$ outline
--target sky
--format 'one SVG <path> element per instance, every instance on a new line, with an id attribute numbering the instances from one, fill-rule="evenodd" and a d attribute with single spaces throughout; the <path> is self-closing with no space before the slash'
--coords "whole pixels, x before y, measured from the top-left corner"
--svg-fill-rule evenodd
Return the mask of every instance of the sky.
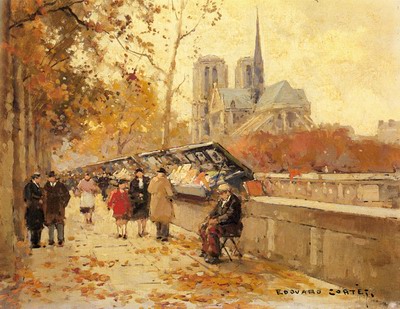
<path id="1" fill-rule="evenodd" d="M 252 56 L 254 52 L 256 7 L 258 7 L 260 21 L 261 39 L 266 81 L 267 86 L 286 79 L 294 88 L 303 88 L 311 104 L 312 118 L 317 124 L 326 123 L 339 123 L 345 126 L 351 125 L 359 135 L 375 135 L 379 120 L 400 119 L 400 0 L 267 0 L 225 0 L 222 12 L 223 19 L 214 27 L 202 27 L 197 32 L 200 37 L 195 44 L 201 48 L 201 55 L 213 54 L 225 59 L 229 67 L 229 86 L 234 87 L 234 70 L 238 59 L 245 56 Z M 190 96 L 192 89 L 192 76 L 193 62 L 184 52 L 194 41 L 186 41 L 179 55 L 177 81 L 182 81 L 184 76 L 188 77 L 182 87 Z M 181 118 L 190 119 L 191 102 L 179 100 L 174 105 Z"/>
<path id="2" fill-rule="evenodd" d="M 259 12 L 262 48 L 264 63 L 266 86 L 286 79 L 295 88 L 303 88 L 311 104 L 311 116 L 316 124 L 327 123 L 353 127 L 356 133 L 362 135 L 376 135 L 378 121 L 391 119 L 400 120 L 400 0 L 225 0 L 221 11 L 223 19 L 213 27 L 202 23 L 195 33 L 197 38 L 191 36 L 184 42 L 179 51 L 175 83 L 179 84 L 185 80 L 180 89 L 188 99 L 178 97 L 173 104 L 173 108 L 181 119 L 191 121 L 193 69 L 194 58 L 190 57 L 194 46 L 200 50 L 200 55 L 216 55 L 224 59 L 227 65 L 230 87 L 234 87 L 234 72 L 237 60 L 242 57 L 254 55 L 256 21 L 256 7 Z M 123 58 L 124 51 L 119 44 L 104 36 L 103 45 L 107 47 L 108 52 L 103 63 L 96 63 L 96 72 L 105 79 L 120 78 L 119 72 L 110 64 Z M 156 55 L 159 64 L 168 64 L 170 54 L 162 41 L 157 47 L 162 51 Z M 96 157 L 88 156 L 84 158 L 80 155 L 77 159 L 83 164 L 96 161 Z M 173 24 L 168 25 L 164 23 L 155 26 L 172 30 Z M 168 4 L 169 0 L 155 0 L 160 4 Z M 142 66 L 147 63 L 144 57 L 140 60 Z M 134 57 L 133 64 L 137 64 L 138 60 Z M 82 58 L 78 62 L 86 60 Z"/>

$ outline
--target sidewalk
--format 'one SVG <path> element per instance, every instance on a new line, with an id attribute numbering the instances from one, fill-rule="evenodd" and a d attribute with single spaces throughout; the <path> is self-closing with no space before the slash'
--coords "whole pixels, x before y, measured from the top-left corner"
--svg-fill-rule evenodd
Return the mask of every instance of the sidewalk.
<path id="1" fill-rule="evenodd" d="M 225 255 L 221 265 L 208 265 L 198 256 L 200 245 L 197 235 L 188 232 L 175 226 L 171 228 L 172 239 L 167 244 L 154 240 L 155 226 L 149 222 L 148 230 L 150 234 L 144 238 L 137 237 L 136 223 L 129 223 L 127 240 L 117 239 L 114 220 L 103 202 L 99 198 L 94 217 L 94 225 L 86 225 L 79 211 L 79 200 L 73 197 L 67 209 L 66 240 L 64 247 L 48 246 L 34 251 L 21 260 L 16 285 L 6 280 L 0 284 L 0 308 L 207 308 L 368 308 L 386 308 L 377 302 L 375 298 L 358 295 L 329 295 L 329 289 L 339 290 L 336 286 L 317 280 L 275 264 L 247 256 L 230 262 Z M 43 232 L 43 243 L 47 244 L 47 228 Z M 25 250 L 24 246 L 19 246 L 21 251 Z M 279 296 L 276 289 L 281 289 Z"/>

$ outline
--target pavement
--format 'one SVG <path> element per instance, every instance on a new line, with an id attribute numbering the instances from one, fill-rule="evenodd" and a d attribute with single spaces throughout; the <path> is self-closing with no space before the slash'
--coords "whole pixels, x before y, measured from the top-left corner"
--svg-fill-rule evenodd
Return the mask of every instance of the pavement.
<path id="1" fill-rule="evenodd" d="M 355 214 L 374 217 L 400 219 L 400 209 L 394 209 L 379 207 L 364 206 L 333 203 L 324 202 L 309 200 L 293 198 L 276 197 L 268 196 L 259 196 L 257 197 L 252 197 L 252 200 L 268 204 L 277 205 L 289 205 L 294 207 L 298 207 L 322 210 L 343 213 Z"/>
<path id="2" fill-rule="evenodd" d="M 318 280 L 276 264 L 246 255 L 242 258 L 235 257 L 231 263 L 225 254 L 222 258 L 222 263 L 217 265 L 209 265 L 199 256 L 200 241 L 197 235 L 176 226 L 171 227 L 171 239 L 166 244 L 155 239 L 155 225 L 148 221 L 148 235 L 142 238 L 138 237 L 136 223 L 128 222 L 128 239 L 117 238 L 114 219 L 99 196 L 96 200 L 96 207 L 93 225 L 85 224 L 83 217 L 79 212 L 79 198 L 72 198 L 66 212 L 65 243 L 63 247 L 47 245 L 47 228 L 42 232 L 43 248 L 30 250 L 26 243 L 17 243 L 17 249 L 20 256 L 17 261 L 18 272 L 14 278 L 4 279 L 0 284 L 0 308 L 179 308 L 389 308 L 399 308 L 394 304 L 385 304 L 363 291 L 363 296 L 351 291 L 347 294 L 340 287 Z"/>

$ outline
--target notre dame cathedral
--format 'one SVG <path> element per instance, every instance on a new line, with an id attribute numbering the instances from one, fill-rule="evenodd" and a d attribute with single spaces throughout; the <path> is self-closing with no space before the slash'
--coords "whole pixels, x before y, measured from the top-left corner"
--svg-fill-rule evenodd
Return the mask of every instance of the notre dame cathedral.
<path id="1" fill-rule="evenodd" d="M 257 15 L 254 57 L 245 57 L 238 60 L 235 72 L 235 88 L 228 88 L 228 67 L 223 59 L 213 55 L 201 57 L 194 65 L 193 86 L 192 133 L 193 142 L 198 142 L 218 139 L 226 135 L 244 135 L 260 130 L 277 134 L 295 130 L 309 130 L 315 126 L 310 116 L 310 103 L 307 99 L 302 89 L 295 89 L 286 81 L 281 81 L 269 86 L 265 85 L 264 67 L 262 55 L 258 13 Z"/>

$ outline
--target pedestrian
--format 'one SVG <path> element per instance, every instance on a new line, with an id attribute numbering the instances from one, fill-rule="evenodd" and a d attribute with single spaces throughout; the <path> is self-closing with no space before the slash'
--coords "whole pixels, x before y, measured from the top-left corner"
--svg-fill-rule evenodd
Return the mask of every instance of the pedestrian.
<path id="1" fill-rule="evenodd" d="M 129 193 L 131 201 L 132 209 L 132 213 L 131 220 L 137 221 L 138 227 L 138 236 L 142 237 L 148 234 L 146 231 L 146 226 L 147 220 L 149 216 L 149 197 L 148 188 L 150 180 L 149 178 L 144 176 L 143 169 L 139 168 L 135 170 L 135 177 L 130 184 Z"/>
<path id="2" fill-rule="evenodd" d="M 31 178 L 31 181 L 26 184 L 24 188 L 24 200 L 27 205 L 25 216 L 27 227 L 30 233 L 31 248 L 40 248 L 41 235 L 43 227 L 44 222 L 43 201 L 43 194 L 40 185 L 41 177 L 40 173 L 34 173 Z"/>
<path id="3" fill-rule="evenodd" d="M 80 181 L 77 188 L 81 194 L 80 207 L 80 212 L 85 215 L 85 220 L 88 225 L 93 223 L 92 219 L 92 215 L 94 210 L 95 204 L 95 193 L 99 191 L 97 186 L 91 177 L 89 173 L 85 173 L 84 179 Z"/>
<path id="4" fill-rule="evenodd" d="M 172 220 L 174 216 L 173 206 L 172 202 L 173 192 L 171 184 L 166 175 L 167 173 L 164 168 L 161 168 L 157 171 L 158 175 L 151 179 L 148 189 L 148 191 L 151 195 L 150 204 L 150 218 L 156 225 L 157 231 L 156 238 L 164 241 L 168 241 L 169 231 L 169 224 Z"/>
<path id="5" fill-rule="evenodd" d="M 73 174 L 70 172 L 69 172 L 65 181 L 65 185 L 69 191 L 74 191 L 74 190 L 76 186 L 76 182 L 74 178 L 74 174 Z"/>
<path id="6" fill-rule="evenodd" d="M 54 232 L 56 228 L 57 230 L 58 245 L 61 246 L 64 244 L 64 231 L 65 209 L 70 199 L 70 195 L 68 189 L 62 182 L 57 179 L 54 171 L 51 171 L 48 175 L 48 180 L 44 187 L 44 205 L 45 223 L 48 227 L 49 231 L 49 245 L 54 245 Z"/>
<path id="7" fill-rule="evenodd" d="M 129 219 L 130 215 L 131 209 L 130 201 L 128 193 L 126 189 L 127 185 L 127 181 L 122 179 L 118 180 L 118 188 L 114 190 L 110 193 L 110 197 L 108 203 L 108 208 L 113 210 L 113 216 L 116 220 L 118 238 L 122 238 L 127 239 L 127 223 Z"/>
<path id="8" fill-rule="evenodd" d="M 106 201 L 107 197 L 107 192 L 106 192 L 108 188 L 110 179 L 106 172 L 104 171 L 101 177 L 98 178 L 98 185 L 101 191 L 102 197 L 103 197 L 103 201 Z"/>
<path id="9" fill-rule="evenodd" d="M 206 263 L 215 264 L 220 262 L 219 258 L 221 253 L 220 237 L 226 233 L 230 233 L 235 231 L 240 227 L 241 211 L 241 202 L 239 198 L 231 192 L 231 187 L 227 184 L 221 184 L 218 188 L 218 192 L 220 196 L 216 206 L 210 213 L 201 226 L 199 232 L 202 242 L 202 251 L 200 256 L 205 258 Z"/>

